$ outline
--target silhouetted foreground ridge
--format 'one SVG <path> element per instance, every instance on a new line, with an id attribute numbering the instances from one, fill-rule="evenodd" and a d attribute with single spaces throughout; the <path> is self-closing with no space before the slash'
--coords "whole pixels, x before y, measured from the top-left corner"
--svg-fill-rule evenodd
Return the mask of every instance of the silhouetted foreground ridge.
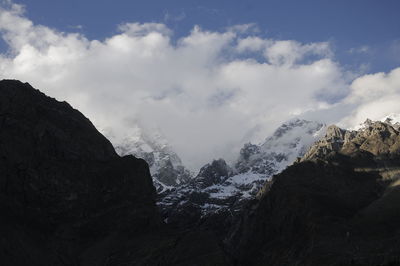
<path id="1" fill-rule="evenodd" d="M 194 265 L 193 262 L 214 265 L 225 263 L 225 258 L 215 241 L 207 234 L 196 231 L 190 233 L 171 231 L 163 224 L 155 206 L 155 189 L 152 182 L 147 163 L 143 160 L 130 156 L 118 157 L 109 141 L 97 131 L 88 119 L 65 102 L 60 102 L 46 96 L 26 83 L 4 79 L 0 84 L 0 250 L 0 265 L 182 265 Z"/>

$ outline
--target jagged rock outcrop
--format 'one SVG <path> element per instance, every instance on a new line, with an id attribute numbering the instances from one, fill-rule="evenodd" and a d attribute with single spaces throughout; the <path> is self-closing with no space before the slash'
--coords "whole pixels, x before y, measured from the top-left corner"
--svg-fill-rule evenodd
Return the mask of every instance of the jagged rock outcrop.
<path id="1" fill-rule="evenodd" d="M 162 265 L 225 265 L 227 260 L 218 242 L 213 234 L 198 230 L 189 233 L 168 229 L 162 221 L 155 204 L 155 189 L 152 182 L 147 163 L 143 160 L 130 156 L 119 157 L 108 140 L 99 133 L 87 118 L 68 104 L 48 97 L 33 88 L 28 84 L 10 80 L 2 80 L 0 86 L 0 265 L 26 265 Z"/>
<path id="2" fill-rule="evenodd" d="M 196 178 L 195 182 L 197 183 L 203 188 L 209 187 L 213 185 L 220 184 L 225 181 L 228 177 L 232 175 L 233 171 L 232 170 L 223 159 L 219 159 L 217 160 L 213 160 L 212 164 L 207 164 L 200 169 L 199 173 Z"/>
<path id="3" fill-rule="evenodd" d="M 160 200 L 158 204 L 167 223 L 175 227 L 182 228 L 196 228 L 200 227 L 208 230 L 212 229 L 216 233 L 221 236 L 229 228 L 229 224 L 232 214 L 230 209 L 237 201 L 233 192 L 229 195 L 229 199 L 213 197 L 213 193 L 219 193 L 218 187 L 232 174 L 232 170 L 223 159 L 219 159 L 207 164 L 200 169 L 199 174 L 188 183 L 173 190 L 159 196 Z"/>
<path id="4" fill-rule="evenodd" d="M 236 257 L 238 265 L 398 265 L 400 249 L 398 244 L 400 240 L 400 231 L 397 226 L 400 221 L 400 191 L 398 187 L 400 160 L 399 138 L 400 132 L 389 123 L 367 121 L 366 126 L 357 131 L 347 131 L 331 125 L 327 130 L 325 137 L 315 143 L 299 162 L 289 167 L 265 185 L 257 200 L 247 206 L 246 211 L 232 230 L 227 241 L 232 246 L 232 254 Z"/>
<path id="5" fill-rule="evenodd" d="M 353 157 L 362 153 L 368 153 L 372 155 L 387 159 L 386 157 L 394 154 L 397 155 L 400 150 L 400 141 L 399 130 L 395 126 L 390 123 L 378 121 L 374 122 L 367 120 L 362 128 L 357 131 L 344 130 L 334 126 L 330 126 L 327 131 L 327 135 L 313 146 L 304 157 L 303 160 L 311 160 L 326 157 L 328 154 L 333 152 Z"/>

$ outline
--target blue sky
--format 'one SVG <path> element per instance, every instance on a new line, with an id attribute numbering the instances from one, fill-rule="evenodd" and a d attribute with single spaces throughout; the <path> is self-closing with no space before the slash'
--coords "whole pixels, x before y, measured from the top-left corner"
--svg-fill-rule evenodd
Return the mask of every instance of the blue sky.
<path id="1" fill-rule="evenodd" d="M 302 118 L 351 128 L 368 119 L 378 120 L 392 114 L 400 114 L 400 15 L 400 1 L 396 0 L 277 1 L 197 1 L 193 0 L 177 1 L 120 1 L 0 0 L 0 71 L 0 78 L 18 79 L 28 83 L 59 100 L 65 100 L 85 114 L 115 145 L 125 139 L 138 139 L 138 135 L 148 135 L 158 131 L 190 167 L 196 169 L 215 158 L 234 159 L 245 142 L 261 142 L 285 121 L 295 118 Z"/>
<path id="2" fill-rule="evenodd" d="M 237 1 L 220 0 L 216 1 L 182 0 L 163 1 L 157 0 L 136 1 L 122 0 L 114 1 L 106 0 L 86 1 L 72 0 L 67 1 L 59 0 L 37 0 L 31 1 L 17 0 L 16 3 L 25 4 L 27 11 L 26 15 L 36 23 L 46 25 L 65 32 L 78 31 L 91 39 L 103 39 L 117 32 L 117 25 L 127 22 L 157 22 L 165 24 L 174 31 L 174 37 L 178 38 L 186 35 L 192 30 L 194 25 L 199 25 L 206 30 L 221 31 L 230 26 L 239 24 L 256 23 L 260 30 L 258 34 L 270 38 L 286 40 L 296 40 L 302 42 L 312 42 L 331 41 L 335 53 L 336 59 L 349 68 L 354 68 L 363 64 L 367 72 L 389 71 L 400 63 L 400 17 L 398 13 L 400 9 L 400 0 L 337 0 L 333 1 L 323 0 L 273 0 L 265 1 L 259 0 Z"/>

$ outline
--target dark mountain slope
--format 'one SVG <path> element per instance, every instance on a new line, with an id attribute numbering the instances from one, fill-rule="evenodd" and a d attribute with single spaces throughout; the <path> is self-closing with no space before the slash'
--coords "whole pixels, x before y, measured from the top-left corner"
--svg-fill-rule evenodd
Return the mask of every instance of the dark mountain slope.
<path id="1" fill-rule="evenodd" d="M 388 265 L 399 261 L 400 247 L 400 231 L 398 226 L 400 219 L 400 192 L 398 184 L 400 162 L 399 131 L 388 123 L 375 122 L 358 131 L 347 131 L 333 126 L 328 128 L 326 136 L 312 146 L 300 162 L 289 167 L 266 185 L 259 195 L 259 200 L 248 206 L 247 211 L 230 236 L 229 240 L 239 265 Z"/>
<path id="2" fill-rule="evenodd" d="M 222 251 L 212 235 L 195 231 L 190 233 L 171 231 L 162 222 L 155 206 L 155 189 L 152 182 L 147 163 L 143 160 L 130 156 L 119 157 L 108 140 L 99 133 L 87 118 L 64 102 L 59 102 L 18 81 L 5 80 L 0 83 L 0 265 L 9 265 L 224 265 L 226 261 Z"/>

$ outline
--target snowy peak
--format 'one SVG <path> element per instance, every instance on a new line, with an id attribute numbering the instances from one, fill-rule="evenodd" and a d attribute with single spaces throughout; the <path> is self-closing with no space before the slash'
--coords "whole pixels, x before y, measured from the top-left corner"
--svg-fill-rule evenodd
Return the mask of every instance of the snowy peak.
<path id="1" fill-rule="evenodd" d="M 299 157 L 301 157 L 310 146 L 324 134 L 326 129 L 325 125 L 321 123 L 297 119 L 284 124 L 276 130 L 272 136 L 267 138 L 264 142 L 258 145 L 249 143 L 245 144 L 241 150 L 237 161 L 234 166 L 230 166 L 222 159 L 216 160 L 202 167 L 198 175 L 189 182 L 170 191 L 166 191 L 160 198 L 158 204 L 165 213 L 165 217 L 169 218 L 170 221 L 176 220 L 172 217 L 179 217 L 189 209 L 191 214 L 197 212 L 199 217 L 223 211 L 227 211 L 230 213 L 235 213 L 249 200 L 255 197 L 262 186 L 274 175 L 280 172 Z"/>
<path id="2" fill-rule="evenodd" d="M 265 142 L 259 145 L 246 143 L 240 152 L 240 155 L 235 167 L 238 173 L 243 173 L 248 172 L 271 175 L 283 169 L 289 164 L 293 162 L 297 157 L 301 157 L 313 143 L 325 134 L 326 127 L 324 124 L 312 121 L 296 119 L 283 124 L 275 131 L 272 136 L 266 139 Z"/>
<path id="3" fill-rule="evenodd" d="M 299 146 L 298 144 L 308 145 L 324 133 L 325 125 L 319 122 L 296 119 L 284 124 L 277 129 L 271 137 L 267 138 L 265 142 L 261 146 L 263 151 L 287 152 L 289 148 L 292 149 Z"/>
<path id="4" fill-rule="evenodd" d="M 149 164 L 150 171 L 153 178 L 153 182 L 156 188 L 159 193 L 172 188 L 180 184 L 188 182 L 194 174 L 184 167 L 180 158 L 167 143 L 166 139 L 159 132 L 145 133 L 138 127 L 134 127 L 131 132 L 131 134 L 120 138 L 110 137 L 111 140 L 118 154 L 122 156 L 130 154 L 143 159 Z"/>

